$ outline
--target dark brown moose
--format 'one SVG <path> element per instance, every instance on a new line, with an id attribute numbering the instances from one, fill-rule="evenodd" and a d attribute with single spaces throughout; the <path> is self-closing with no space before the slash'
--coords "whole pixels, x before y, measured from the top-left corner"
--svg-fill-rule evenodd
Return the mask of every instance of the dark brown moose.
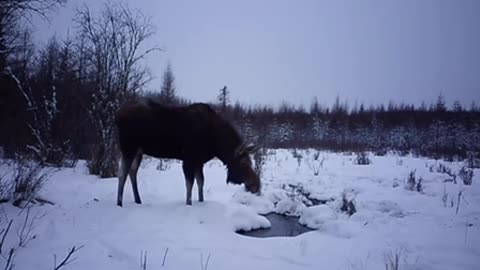
<path id="1" fill-rule="evenodd" d="M 181 160 L 186 183 L 186 205 L 192 205 L 192 189 L 195 178 L 198 189 L 198 201 L 204 201 L 203 188 L 204 183 L 203 166 L 206 162 L 216 157 L 222 161 L 227 167 L 227 183 L 244 184 L 248 192 L 259 193 L 260 189 L 260 179 L 253 170 L 249 155 L 253 150 L 253 146 L 244 144 L 239 134 L 234 127 L 220 116 L 207 104 L 198 103 L 181 107 L 165 106 L 150 100 L 124 106 L 117 113 L 116 122 L 118 129 L 119 143 L 122 156 L 119 175 L 117 205 L 122 206 L 123 191 L 127 176 L 129 174 L 132 184 L 135 203 L 141 203 L 137 185 L 137 172 L 144 154 L 160 158 L 169 158 Z"/>

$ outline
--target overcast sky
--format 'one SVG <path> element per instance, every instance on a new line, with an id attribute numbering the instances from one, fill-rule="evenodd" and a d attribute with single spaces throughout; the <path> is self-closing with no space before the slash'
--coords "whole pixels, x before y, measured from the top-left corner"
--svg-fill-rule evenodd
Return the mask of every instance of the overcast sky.
<path id="1" fill-rule="evenodd" d="M 167 62 L 171 62 L 176 79 L 178 94 L 195 101 L 211 101 L 215 99 L 220 88 L 227 84 L 233 99 L 244 103 L 277 105 L 284 101 L 308 106 L 315 95 L 324 105 L 331 105 L 338 95 L 353 105 L 355 101 L 370 104 L 386 103 L 390 100 L 417 104 L 434 101 L 441 91 L 450 104 L 456 99 L 469 106 L 474 99 L 480 105 L 480 0 L 392 0 L 310 1 L 248 0 L 236 1 L 214 0 L 136 0 L 127 2 L 130 7 L 139 9 L 151 18 L 157 32 L 150 44 L 160 44 L 166 51 L 150 56 L 148 63 L 156 79 L 149 85 L 149 89 L 159 89 L 164 68 Z M 73 32 L 72 23 L 74 8 L 84 2 L 94 10 L 102 6 L 103 1 L 95 0 L 79 1 L 69 0 L 67 7 L 61 9 L 52 19 L 50 24 L 35 19 L 36 37 L 42 42 L 55 33 L 59 38 Z"/>

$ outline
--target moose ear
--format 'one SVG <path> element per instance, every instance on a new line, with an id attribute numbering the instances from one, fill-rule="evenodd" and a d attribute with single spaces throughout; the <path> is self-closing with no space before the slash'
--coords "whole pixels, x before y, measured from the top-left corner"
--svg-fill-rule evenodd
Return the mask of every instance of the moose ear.
<path id="1" fill-rule="evenodd" d="M 255 151 L 259 150 L 259 147 L 255 146 L 255 145 L 251 143 L 247 145 L 245 149 L 248 153 L 252 153 L 250 154 L 257 152 Z"/>

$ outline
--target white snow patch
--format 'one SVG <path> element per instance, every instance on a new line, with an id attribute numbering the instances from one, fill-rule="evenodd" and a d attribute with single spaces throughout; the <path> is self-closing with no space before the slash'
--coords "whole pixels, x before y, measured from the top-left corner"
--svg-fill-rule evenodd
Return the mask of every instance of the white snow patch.
<path id="1" fill-rule="evenodd" d="M 234 207 L 229 216 L 231 220 L 234 232 L 239 230 L 248 231 L 263 228 L 270 228 L 271 226 L 270 221 L 265 217 L 258 214 L 251 208 L 244 205 L 239 205 Z"/>
<path id="2" fill-rule="evenodd" d="M 69 270 L 92 269 L 139 269 L 139 251 L 148 251 L 148 269 L 199 269 L 200 259 L 211 255 L 208 269 L 320 269 L 385 269 L 385 254 L 403 249 L 401 269 L 450 270 L 469 270 L 478 268 L 480 239 L 480 170 L 475 168 L 473 184 L 469 186 L 448 181 L 449 175 L 428 170 L 430 165 L 439 161 L 410 156 L 402 157 L 402 164 L 398 163 L 398 155 L 371 156 L 372 165 L 356 166 L 352 164 L 353 155 L 322 152 L 323 165 L 316 176 L 305 160 L 312 160 L 314 151 L 297 151 L 305 157 L 300 164 L 292 155 L 292 150 L 268 150 L 273 154 L 266 159 L 261 197 L 244 192 L 244 186 L 225 185 L 226 174 L 224 165 L 215 160 L 205 165 L 205 202 L 199 203 L 195 186 L 192 206 L 185 206 L 185 183 L 180 162 L 170 162 L 168 170 L 158 171 L 155 163 L 142 165 L 138 175 L 139 189 L 143 204 L 135 205 L 130 183 L 125 186 L 123 209 L 116 206 L 117 178 L 101 179 L 88 175 L 85 162 L 81 161 L 75 169 L 59 169 L 45 185 L 40 195 L 56 205 L 32 205 L 32 214 L 44 216 L 35 222 L 32 233 L 36 236 L 23 247 L 18 247 L 17 233 L 24 221 L 19 209 L 7 203 L 1 205 L 0 230 L 4 229 L 10 218 L 15 220 L 3 246 L 4 253 L 13 247 L 16 251 L 14 269 L 52 269 L 54 253 L 61 260 L 73 245 L 84 246 L 75 256 L 76 260 L 67 266 Z M 302 223 L 318 229 L 298 236 L 259 239 L 238 235 L 234 230 L 276 227 L 261 215 L 269 212 L 299 215 Z M 409 191 L 401 187 L 413 169 L 424 179 L 424 192 Z M 354 202 L 357 212 L 350 217 L 340 211 L 343 193 Z M 303 193 L 327 201 L 326 205 L 308 206 Z M 463 166 L 464 162 L 441 162 L 455 173 Z M 9 171 L 7 165 L 0 165 L 0 177 Z M 168 248 L 168 254 L 163 268 L 163 256 Z"/>
<path id="3" fill-rule="evenodd" d="M 314 206 L 306 208 L 303 210 L 299 220 L 300 223 L 309 227 L 315 229 L 321 228 L 325 222 L 330 221 L 337 219 L 337 214 L 327 205 L 317 205 L 319 206 Z"/>

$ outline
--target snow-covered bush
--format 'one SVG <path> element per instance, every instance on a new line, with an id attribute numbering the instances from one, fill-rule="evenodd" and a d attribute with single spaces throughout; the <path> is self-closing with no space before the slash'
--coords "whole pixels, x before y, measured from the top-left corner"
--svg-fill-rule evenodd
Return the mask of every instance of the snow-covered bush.
<path id="1" fill-rule="evenodd" d="M 297 164 L 299 168 L 301 166 L 302 158 L 303 160 L 303 156 L 296 148 L 291 152 L 293 157 L 297 160 Z"/>
<path id="2" fill-rule="evenodd" d="M 480 153 L 472 151 L 468 151 L 470 152 L 467 152 L 466 165 L 470 168 L 480 168 Z"/>
<path id="3" fill-rule="evenodd" d="M 358 152 L 356 153 L 355 164 L 360 165 L 369 165 L 371 162 L 369 158 L 367 153 L 363 151 L 362 152 Z"/>
<path id="4" fill-rule="evenodd" d="M 458 173 L 458 175 L 465 185 L 471 185 L 473 180 L 473 170 L 471 169 L 469 169 L 464 166 L 465 167 L 462 167 Z"/>
<path id="5" fill-rule="evenodd" d="M 402 158 L 397 158 L 396 163 L 398 166 L 403 166 L 404 162 Z"/>
<path id="6" fill-rule="evenodd" d="M 423 192 L 423 180 L 420 176 L 417 180 L 416 174 L 416 170 L 414 170 L 410 172 L 407 178 L 406 185 L 406 189 L 412 191 L 416 191 L 420 193 Z"/>
<path id="7" fill-rule="evenodd" d="M 324 203 L 320 201 L 310 197 L 310 192 L 304 189 L 306 188 L 300 183 L 296 183 L 298 184 L 286 184 L 282 185 L 282 189 L 285 191 L 285 195 L 288 197 L 291 202 L 299 202 L 307 206 L 317 205 L 322 203 Z"/>
<path id="8" fill-rule="evenodd" d="M 441 163 L 440 163 L 437 168 L 437 171 L 438 173 L 451 174 L 451 172 L 450 168 L 447 167 Z"/>
<path id="9" fill-rule="evenodd" d="M 324 155 L 321 159 L 319 156 L 320 156 L 320 152 L 318 151 L 313 154 L 313 160 L 311 159 L 307 159 L 307 164 L 308 166 L 312 171 L 314 175 L 314 176 L 318 176 L 321 168 L 323 168 L 323 165 L 325 160 L 325 156 Z"/>
<path id="10" fill-rule="evenodd" d="M 357 212 L 354 202 L 353 198 L 347 199 L 347 197 L 346 193 L 343 193 L 342 198 L 342 205 L 340 209 L 343 213 L 344 212 L 350 216 Z"/>

